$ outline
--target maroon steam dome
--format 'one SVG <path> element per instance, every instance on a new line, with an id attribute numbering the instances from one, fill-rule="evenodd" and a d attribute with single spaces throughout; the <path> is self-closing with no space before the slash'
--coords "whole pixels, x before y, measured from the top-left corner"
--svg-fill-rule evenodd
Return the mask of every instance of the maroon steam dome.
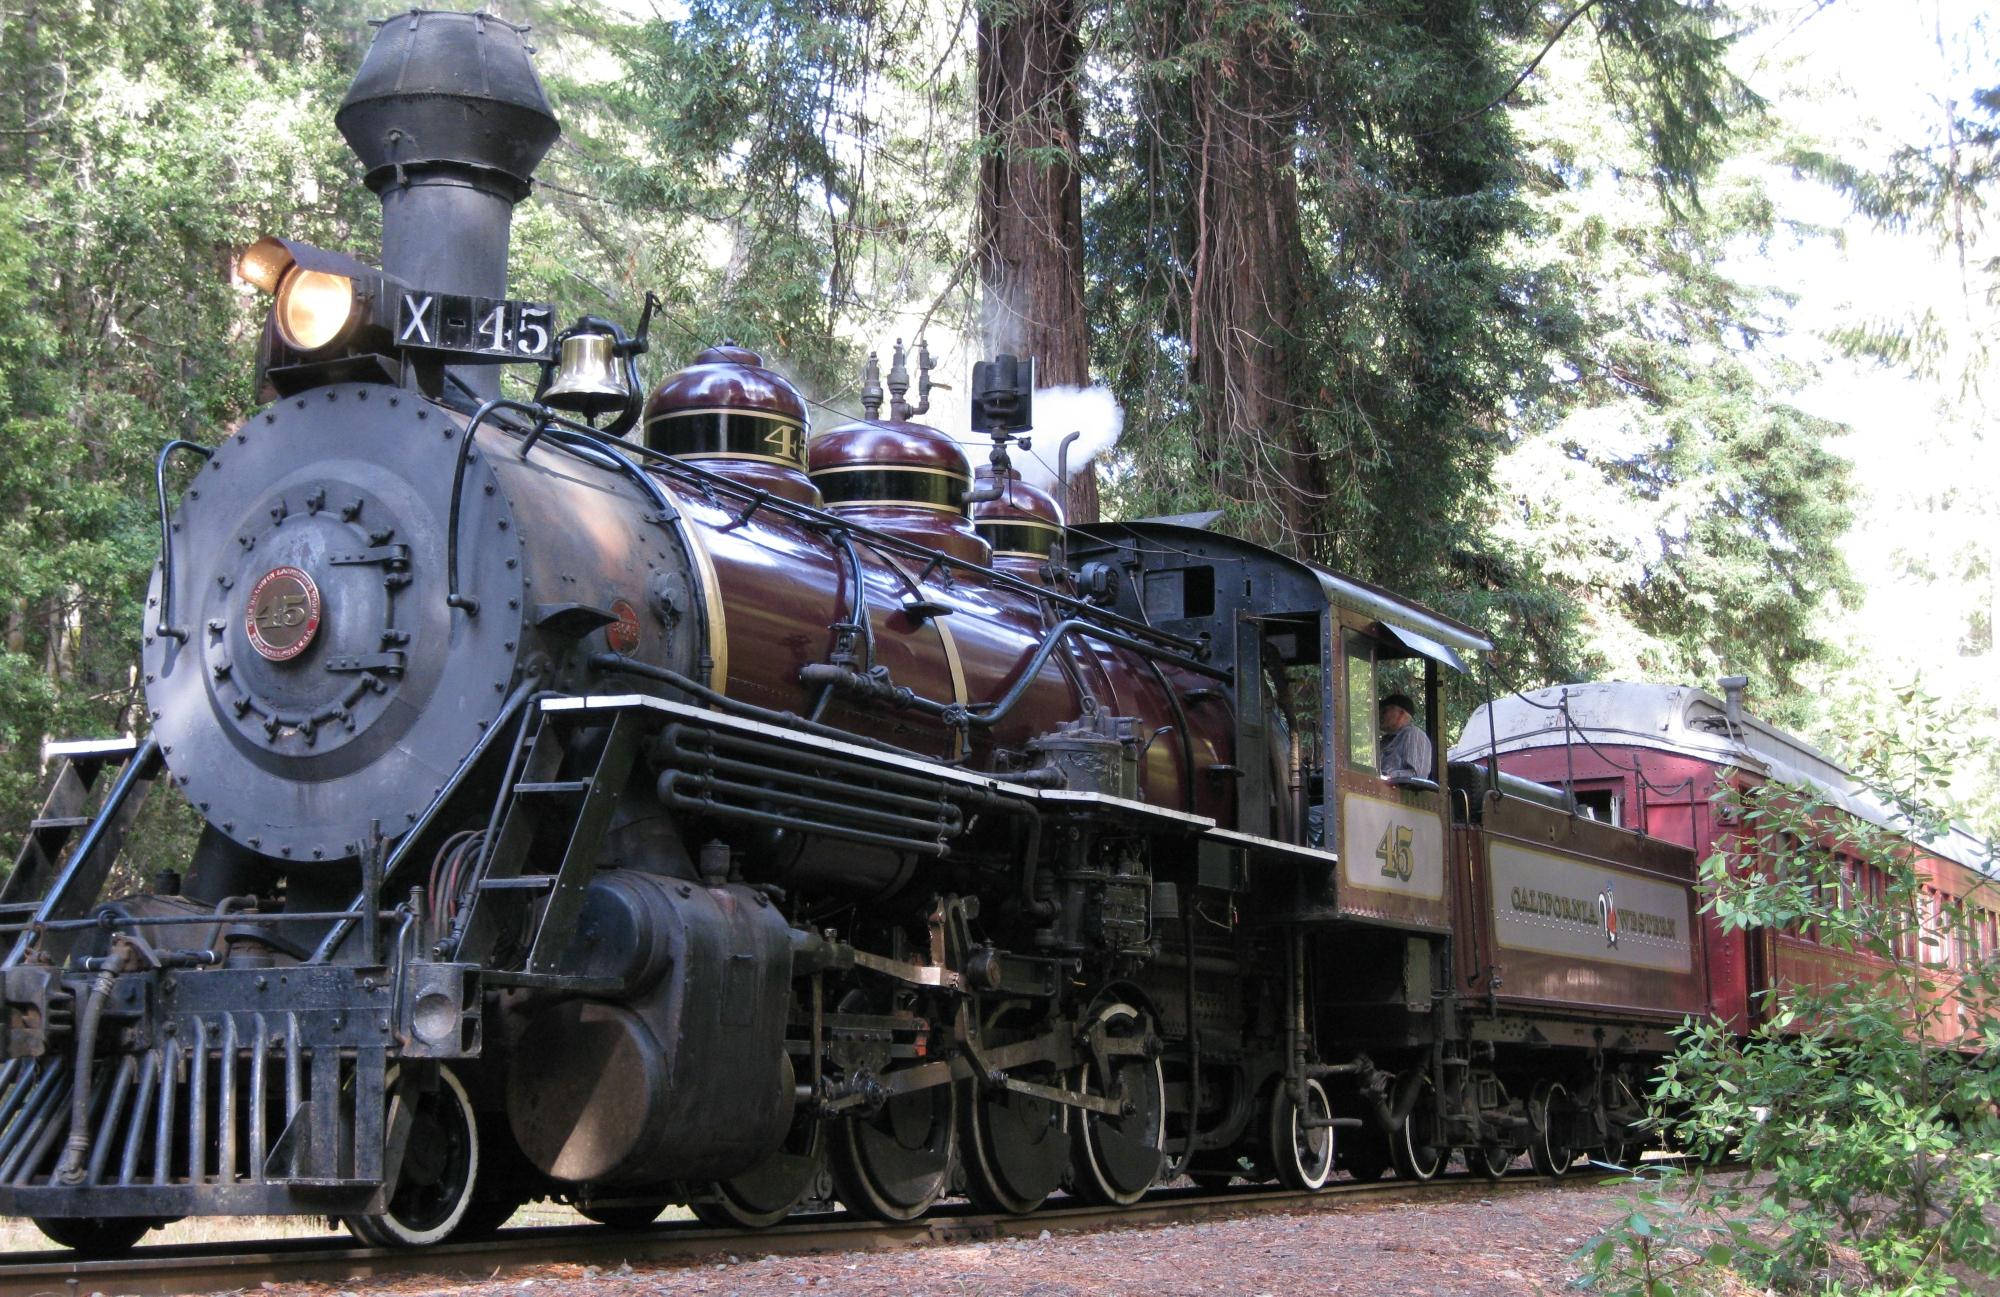
<path id="1" fill-rule="evenodd" d="M 1062 545 L 1065 522 L 1061 508 L 1050 493 L 1023 480 L 1019 471 L 1009 467 L 998 493 L 971 506 L 974 529 L 992 547 L 994 567 L 1037 580 L 1052 551 Z M 980 465 L 976 475 L 980 495 L 995 481 L 995 469 L 990 465 Z"/>
<path id="2" fill-rule="evenodd" d="M 990 563 L 991 551 L 967 520 L 967 499 L 972 487 L 971 463 L 958 443 L 943 431 L 911 420 L 928 409 L 930 357 L 919 343 L 919 403 L 912 407 L 905 398 L 909 385 L 905 351 L 898 340 L 887 385 L 891 396 L 890 419 L 879 419 L 883 391 L 876 356 L 871 352 L 864 374 L 864 418 L 840 426 L 812 439 L 808 471 L 829 509 L 873 527 L 981 565 Z"/>
<path id="3" fill-rule="evenodd" d="M 805 398 L 788 380 L 763 365 L 760 355 L 727 340 L 700 353 L 692 364 L 667 377 L 651 395 L 644 414 L 644 439 L 650 448 L 684 459 L 796 502 L 817 506 L 820 496 L 804 473 L 808 418 Z"/>

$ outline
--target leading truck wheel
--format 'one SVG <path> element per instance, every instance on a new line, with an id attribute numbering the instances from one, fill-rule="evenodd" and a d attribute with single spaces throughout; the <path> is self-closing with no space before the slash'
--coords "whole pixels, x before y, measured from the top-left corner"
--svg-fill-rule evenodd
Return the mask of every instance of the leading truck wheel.
<path id="1" fill-rule="evenodd" d="M 777 1152 L 733 1179 L 707 1185 L 706 1191 L 691 1198 L 687 1206 L 698 1219 L 714 1228 L 759 1229 L 779 1223 L 813 1192 L 826 1170 L 825 1127 L 820 1119 L 803 1110 L 795 1118 L 785 1142 Z"/>
<path id="2" fill-rule="evenodd" d="M 146 1217 L 51 1217 L 34 1219 L 34 1225 L 53 1242 L 87 1257 L 109 1257 L 121 1255 L 131 1249 L 147 1232 L 164 1223 L 161 1219 Z"/>
<path id="3" fill-rule="evenodd" d="M 440 1068 L 437 1087 L 417 1096 L 400 1172 L 383 1214 L 343 1216 L 343 1224 L 357 1240 L 369 1246 L 402 1248 L 431 1246 L 446 1240 L 461 1226 L 472 1203 L 480 1166 L 477 1119 L 466 1091 L 450 1069 Z M 397 1076 L 393 1069 L 389 1077 L 390 1091 L 395 1093 Z"/>

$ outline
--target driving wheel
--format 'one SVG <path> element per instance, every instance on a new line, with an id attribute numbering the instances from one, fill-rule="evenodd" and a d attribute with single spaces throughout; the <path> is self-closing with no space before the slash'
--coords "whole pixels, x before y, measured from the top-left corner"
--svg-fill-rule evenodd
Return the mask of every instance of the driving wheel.
<path id="1" fill-rule="evenodd" d="M 690 1211 L 703 1222 L 717 1228 L 766 1228 L 788 1216 L 812 1191 L 826 1166 L 824 1126 L 819 1119 L 801 1110 L 780 1149 L 749 1170 L 728 1180 L 714 1183 L 689 1201 Z"/>
<path id="2" fill-rule="evenodd" d="M 1164 1074 L 1160 1060 L 1141 1053 L 1121 1052 L 1089 1057 L 1080 1084 L 1083 1093 L 1111 1098 L 1122 1105 L 1118 1116 L 1080 1109 L 1072 1125 L 1072 1188 L 1084 1200 L 1107 1206 L 1127 1206 L 1137 1202 L 1155 1183 L 1166 1163 L 1166 1116 Z M 1089 1027 L 1111 1042 L 1135 1045 L 1151 1033 L 1150 1017 L 1130 1004 L 1116 1002 L 1103 1005 L 1089 1018 Z"/>
<path id="3" fill-rule="evenodd" d="M 955 1148 L 957 1086 L 944 1084 L 893 1096 L 874 1114 L 849 1116 L 836 1124 L 831 1149 L 831 1168 L 838 1198 L 851 1210 L 869 1218 L 891 1222 L 909 1221 L 923 1214 L 948 1189 Z"/>
<path id="4" fill-rule="evenodd" d="M 1070 1109 L 1046 1098 L 986 1085 L 978 1077 L 967 1081 L 959 1100 L 961 1119 L 961 1150 L 967 1196 L 984 1208 L 1012 1214 L 1032 1213 L 1060 1185 L 1070 1159 Z M 989 1049 L 1033 1038 L 1041 1020 L 1003 1010 L 981 1031 L 981 1046 Z M 1011 1075 L 1032 1083 L 1067 1089 L 1073 1080 L 1049 1064 L 1042 1063 L 1011 1069 Z"/>
<path id="5" fill-rule="evenodd" d="M 1335 1159 L 1335 1128 L 1329 1124 L 1333 1113 L 1325 1089 L 1317 1079 L 1305 1082 L 1305 1103 L 1302 1108 L 1293 1098 L 1289 1086 L 1280 1081 L 1271 1101 L 1270 1151 L 1280 1182 L 1294 1191 L 1316 1191 L 1323 1188 L 1332 1175 Z"/>

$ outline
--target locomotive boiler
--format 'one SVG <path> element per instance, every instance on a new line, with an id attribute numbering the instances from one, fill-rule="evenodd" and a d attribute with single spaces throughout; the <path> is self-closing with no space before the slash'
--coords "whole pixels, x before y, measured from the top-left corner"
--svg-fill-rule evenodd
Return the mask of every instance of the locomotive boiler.
<path id="1" fill-rule="evenodd" d="M 384 207 L 381 264 L 272 237 L 246 251 L 241 274 L 274 295 L 258 367 L 265 404 L 236 427 L 161 452 L 161 542 L 141 645 L 148 737 L 51 748 L 58 778 L 0 896 L 7 1030 L 0 1081 L 0 1205 L 74 1247 L 111 1250 L 183 1214 L 335 1214 L 367 1242 L 417 1246 L 496 1227 L 525 1200 L 553 1197 L 625 1226 L 683 1202 L 712 1222 L 761 1226 L 815 1201 L 904 1221 L 951 1193 L 1020 1213 L 1059 1193 L 1127 1205 L 1170 1177 L 1272 1179 L 1316 1189 L 1336 1170 L 1430 1178 L 1455 1149 L 1494 1174 L 1525 1149 L 1552 1173 L 1636 1129 L 1635 1078 L 1703 988 L 1689 921 L 1665 944 L 1570 942 L 1572 1000 L 1498 1001 L 1504 969 L 1466 965 L 1452 940 L 1491 897 L 1485 842 L 1533 843 L 1531 871 L 1685 902 L 1693 875 L 1686 852 L 1586 825 L 1549 790 L 1464 766 L 1391 785 L 1373 769 L 1377 671 L 1418 679 L 1435 740 L 1442 674 L 1490 646 L 1475 631 L 1382 590 L 1183 521 L 1074 527 L 1012 468 L 1009 451 L 1032 427 L 1031 366 L 1003 356 L 977 371 L 972 412 L 994 449 L 977 473 L 956 441 L 922 422 L 932 394 L 926 348 L 869 357 L 860 417 L 813 434 L 808 401 L 756 354 L 724 339 L 645 393 L 636 375 L 649 335 L 590 315 L 561 330 L 553 306 L 506 297 L 508 222 L 558 129 L 517 28 L 489 16 L 417 11 L 384 21 L 336 118 Z M 203 822 L 191 860 L 143 879 L 115 868 L 140 798 L 164 782 Z M 500 396 L 504 365 L 539 374 L 533 399 Z"/>

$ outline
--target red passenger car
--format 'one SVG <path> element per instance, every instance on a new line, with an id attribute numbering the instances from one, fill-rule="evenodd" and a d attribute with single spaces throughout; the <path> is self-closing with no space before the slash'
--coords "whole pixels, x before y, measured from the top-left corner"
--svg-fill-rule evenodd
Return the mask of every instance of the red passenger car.
<path id="1" fill-rule="evenodd" d="M 1570 790 L 1583 813 L 1608 824 L 1627 827 L 1689 847 L 1703 860 L 1720 851 L 1753 860 L 1760 850 L 1729 823 L 1715 796 L 1726 780 L 1780 782 L 1805 789 L 1828 805 L 1868 823 L 1898 831 L 1902 825 L 1894 810 L 1835 760 L 1797 737 L 1744 713 L 1737 680 L 1725 681 L 1725 698 L 1688 686 L 1611 682 L 1572 685 L 1513 695 L 1474 710 L 1450 756 L 1454 762 L 1493 762 L 1501 772 Z M 1756 1024 L 1759 990 L 1866 977 L 1880 970 L 1883 960 L 1821 945 L 1811 926 L 1725 933 L 1711 916 L 1702 917 L 1710 1012 L 1741 1032 Z M 1958 830 L 1916 847 L 1924 934 L 1917 956 L 1950 969 L 2000 949 L 2000 902 L 1988 876 L 1992 849 L 1967 832 Z M 1880 896 L 1888 885 L 1878 868 L 1850 858 L 1844 862 L 1843 884 Z"/>

